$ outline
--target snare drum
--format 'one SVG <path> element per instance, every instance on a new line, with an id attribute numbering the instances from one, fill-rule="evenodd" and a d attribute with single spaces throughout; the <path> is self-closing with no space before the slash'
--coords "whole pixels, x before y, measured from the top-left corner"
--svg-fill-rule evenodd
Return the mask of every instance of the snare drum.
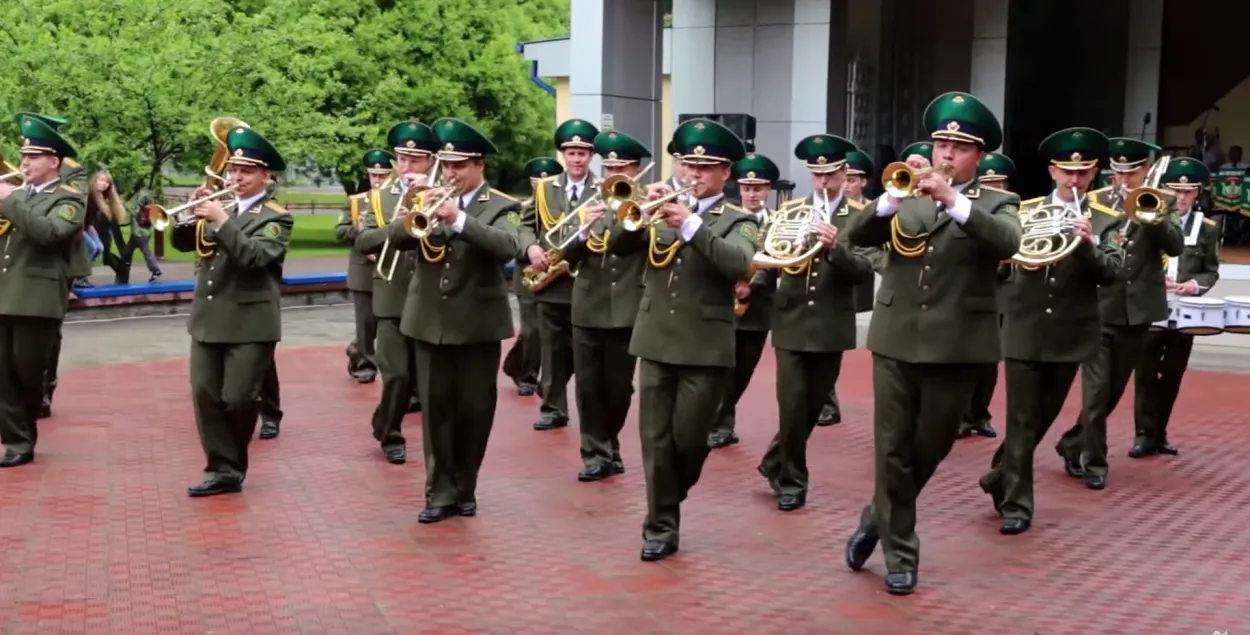
<path id="1" fill-rule="evenodd" d="M 1218 298 L 1192 297 L 1178 298 L 1178 305 L 1177 330 L 1182 333 L 1190 335 L 1201 336 L 1218 334 L 1224 330 L 1224 313 L 1226 300 Z"/>
<path id="2" fill-rule="evenodd" d="M 1231 333 L 1250 334 L 1250 296 L 1236 296 L 1225 298 L 1226 304 L 1224 311 L 1224 330 Z"/>
<path id="3" fill-rule="evenodd" d="M 1179 306 L 1174 296 L 1168 296 L 1169 310 L 1169 316 L 1162 320 L 1152 323 L 1148 330 L 1155 331 L 1162 331 L 1176 328 L 1179 312 Z"/>

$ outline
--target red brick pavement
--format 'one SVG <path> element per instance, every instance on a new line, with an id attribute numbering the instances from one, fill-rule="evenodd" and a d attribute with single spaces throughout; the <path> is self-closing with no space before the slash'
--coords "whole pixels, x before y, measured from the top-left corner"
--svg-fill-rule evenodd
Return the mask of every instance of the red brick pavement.
<path id="1" fill-rule="evenodd" d="M 280 440 L 256 443 L 245 494 L 201 501 L 185 498 L 203 463 L 190 414 L 185 361 L 71 371 L 65 375 L 34 466 L 0 473 L 0 633 L 401 633 L 476 634 L 843 633 L 1008 634 L 1241 632 L 1250 627 L 1250 473 L 1246 470 L 1247 417 L 1240 405 L 1241 377 L 1194 372 L 1188 376 L 1173 436 L 1183 456 L 1134 462 L 1123 457 L 1132 432 L 1123 410 L 1113 421 L 1110 489 L 1094 493 L 1064 475 L 1048 441 L 1038 455 L 1038 522 L 1028 535 L 1005 538 L 976 483 L 995 445 L 989 440 L 961 441 L 922 497 L 920 531 L 924 544 L 920 591 L 907 599 L 884 594 L 879 552 L 864 573 L 852 574 L 842 564 L 842 546 L 871 490 L 871 405 L 867 354 L 849 355 L 840 392 L 847 424 L 816 430 L 810 450 L 813 488 L 807 509 L 781 514 L 754 468 L 773 431 L 772 360 L 767 354 L 739 413 L 741 445 L 715 452 L 685 508 L 681 554 L 659 565 L 639 562 L 640 526 L 645 507 L 635 419 L 623 438 L 628 474 L 606 483 L 579 484 L 576 429 L 534 433 L 537 400 L 518 397 L 502 377 L 499 414 L 480 485 L 480 515 L 427 527 L 415 523 L 422 501 L 419 415 L 408 418 L 411 462 L 402 468 L 385 464 L 368 431 L 377 386 L 356 386 L 344 375 L 341 346 L 281 351 L 280 369 L 287 420 Z M 1059 428 L 1072 420 L 1076 403 L 1071 400 Z"/>

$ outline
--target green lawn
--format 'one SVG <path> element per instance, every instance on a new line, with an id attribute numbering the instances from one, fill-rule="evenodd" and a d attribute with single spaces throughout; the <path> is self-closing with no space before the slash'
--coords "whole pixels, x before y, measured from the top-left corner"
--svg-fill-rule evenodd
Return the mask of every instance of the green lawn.
<path id="1" fill-rule="evenodd" d="M 338 219 L 338 215 L 324 214 L 311 215 L 295 213 L 294 217 L 295 221 L 287 258 L 302 258 L 346 255 L 349 249 L 348 245 L 340 243 L 335 239 L 334 228 Z M 194 260 L 195 254 L 179 252 L 168 245 L 168 236 L 166 236 L 165 259 L 171 262 L 189 262 Z M 129 228 L 125 228 L 125 233 L 129 233 Z"/>

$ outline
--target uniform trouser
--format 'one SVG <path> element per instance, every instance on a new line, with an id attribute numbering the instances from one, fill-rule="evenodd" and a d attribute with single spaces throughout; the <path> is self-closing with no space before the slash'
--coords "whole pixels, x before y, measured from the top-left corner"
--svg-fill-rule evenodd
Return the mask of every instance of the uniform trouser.
<path id="1" fill-rule="evenodd" d="M 735 357 L 734 368 L 726 369 L 728 379 L 725 384 L 716 424 L 713 429 L 733 432 L 736 425 L 736 405 L 749 385 L 752 377 L 764 350 L 768 335 L 768 331 L 756 331 L 736 330 L 735 335 Z"/>
<path id="2" fill-rule="evenodd" d="M 808 489 L 809 477 L 806 460 L 807 444 L 821 410 L 827 401 L 828 393 L 827 387 L 835 384 L 839 376 L 843 356 L 843 352 L 804 352 L 775 349 L 776 368 L 776 396 L 779 414 L 779 428 L 762 459 L 760 468 L 768 478 L 776 483 L 783 495 L 805 495 Z"/>
<path id="3" fill-rule="evenodd" d="M 619 436 L 625 424 L 634 391 L 633 384 L 637 359 L 628 352 L 633 328 L 602 329 L 574 327 L 573 334 L 574 347 L 575 393 L 579 418 L 581 459 L 586 467 L 605 466 L 621 460 Z"/>
<path id="4" fill-rule="evenodd" d="M 1107 419 L 1119 403 L 1130 378 L 1142 355 L 1149 325 L 1118 326 L 1103 324 L 1100 345 L 1095 357 L 1081 364 L 1082 384 L 1082 410 L 1075 425 L 1065 432 L 1058 445 L 1059 452 L 1068 460 L 1079 460 L 1082 455 L 1086 473 L 1092 475 L 1106 475 L 1108 470 L 1107 457 Z"/>
<path id="5" fill-rule="evenodd" d="M 382 387 L 380 399 L 372 417 L 373 436 L 385 450 L 403 447 L 407 444 L 401 432 L 403 420 L 407 412 L 410 398 L 413 393 L 416 378 L 415 341 L 400 332 L 401 319 L 397 318 L 377 318 L 377 349 L 376 360 L 381 377 Z"/>
<path id="6" fill-rule="evenodd" d="M 640 363 L 640 411 L 639 422 L 648 506 L 648 513 L 643 526 L 643 540 L 655 540 L 679 546 L 680 504 L 699 479 L 703 465 L 710 451 L 706 438 L 715 422 L 725 383 L 729 378 L 726 367 L 674 365 L 642 359 Z"/>
<path id="7" fill-rule="evenodd" d="M 190 376 L 193 404 L 199 437 L 206 456 L 205 480 L 241 482 L 246 475 L 248 467 L 248 446 L 256 427 L 259 405 L 258 395 L 265 376 L 273 365 L 275 343 L 210 344 L 192 340 L 190 356 Z"/>
<path id="8" fill-rule="evenodd" d="M 444 507 L 475 500 L 478 476 L 485 454 L 496 410 L 498 377 L 502 345 L 498 342 L 458 345 L 437 345 L 415 340 L 414 347 L 419 391 L 423 404 L 423 448 L 426 470 L 426 505 L 431 508 Z"/>
<path id="9" fill-rule="evenodd" d="M 1145 340 L 1144 351 L 1135 370 L 1135 404 L 1134 413 L 1137 442 L 1152 441 L 1160 445 L 1167 442 L 1167 427 L 1192 352 L 1194 337 L 1174 330 L 1148 331 Z"/>
<path id="10" fill-rule="evenodd" d="M 59 359 L 61 352 L 62 342 L 63 338 L 62 333 L 62 327 L 58 326 L 55 338 L 50 348 L 49 362 L 46 370 L 43 375 L 43 397 L 50 402 L 57 386 L 58 381 Z"/>
<path id="11" fill-rule="evenodd" d="M 259 391 L 259 413 L 264 420 L 280 423 L 284 414 L 281 408 L 280 385 L 275 357 L 264 374 Z"/>
<path id="12" fill-rule="evenodd" d="M 870 520 L 866 530 L 879 536 L 889 572 L 918 571 L 920 542 L 916 532 L 916 502 L 919 494 L 954 444 L 962 417 L 966 411 L 975 385 L 979 364 L 914 364 L 874 354 L 873 361 L 875 491 L 872 504 L 865 510 L 863 519 Z"/>
<path id="13" fill-rule="evenodd" d="M 993 496 L 996 510 L 1005 518 L 1032 519 L 1034 512 L 1034 453 L 1061 412 L 1079 368 L 1079 363 L 1073 362 L 1048 363 L 1008 359 L 1005 363 L 1007 403 L 1005 436 L 993 456 L 990 470 L 981 480 L 982 488 Z"/>
<path id="14" fill-rule="evenodd" d="M 999 373 L 998 364 L 986 364 L 979 373 L 972 397 L 970 410 L 965 414 L 964 420 L 965 426 L 978 426 L 990 422 L 991 416 L 989 409 L 997 382 Z"/>
<path id="15" fill-rule="evenodd" d="M 38 437 L 37 421 L 44 394 L 44 376 L 60 338 L 61 320 L 43 318 L 0 316 L 0 441 L 7 452 L 22 454 L 33 451 Z"/>
<path id="16" fill-rule="evenodd" d="M 548 302 L 537 302 L 540 321 L 541 361 L 540 395 L 542 400 L 540 412 L 543 416 L 568 419 L 567 387 L 573 373 L 573 357 L 571 311 L 571 304 L 564 304 Z"/>
<path id="17" fill-rule="evenodd" d="M 540 330 L 540 319 L 538 313 L 538 304 L 532 300 L 519 300 L 518 305 L 520 332 L 503 361 L 503 372 L 519 383 L 537 384 L 542 360 L 542 342 Z"/>
<path id="18" fill-rule="evenodd" d="M 375 358 L 375 341 L 378 329 L 377 319 L 374 315 L 372 307 L 372 293 L 368 291 L 351 291 L 354 311 L 355 336 L 348 348 L 349 352 L 349 358 L 352 372 L 364 371 L 377 369 Z"/>

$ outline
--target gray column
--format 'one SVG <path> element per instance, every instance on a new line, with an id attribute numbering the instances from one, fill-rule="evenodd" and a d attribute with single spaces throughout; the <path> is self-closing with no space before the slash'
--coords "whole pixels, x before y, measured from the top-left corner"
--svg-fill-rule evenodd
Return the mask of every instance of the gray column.
<path id="1" fill-rule="evenodd" d="M 796 183 L 795 196 L 805 196 L 811 192 L 810 180 L 804 163 L 793 156 L 793 149 L 801 139 L 809 135 L 829 132 L 831 123 L 828 119 L 830 92 L 844 97 L 844 90 L 831 91 L 829 86 L 831 50 L 831 0 L 794 0 L 794 35 L 791 43 L 790 90 L 790 131 L 782 161 L 775 158 L 789 179 Z M 843 122 L 838 121 L 839 133 Z"/>
<path id="2" fill-rule="evenodd" d="M 1006 130 L 1005 103 L 1007 65 L 1008 15 L 1009 0 L 974 0 L 973 36 L 971 56 L 970 92 L 981 100 L 996 116 Z"/>
<path id="3" fill-rule="evenodd" d="M 578 0 L 570 4 L 570 109 L 572 117 L 586 119 L 601 128 L 608 127 L 626 132 L 637 138 L 658 157 L 662 155 L 664 146 L 660 139 L 661 123 L 661 87 L 663 50 L 662 21 L 658 2 L 654 0 Z"/>
<path id="4" fill-rule="evenodd" d="M 1123 129 L 1121 135 L 1135 138 L 1142 135 L 1144 118 L 1149 113 L 1151 121 L 1145 127 L 1144 141 L 1156 142 L 1157 128 L 1162 37 L 1164 6 L 1164 0 L 1131 0 L 1129 15 L 1129 25 Z"/>
<path id="5" fill-rule="evenodd" d="M 670 93 L 672 101 L 671 116 L 674 130 L 679 115 L 683 113 L 715 113 L 716 76 L 714 72 L 714 63 L 716 52 L 716 0 L 673 0 L 670 63 Z"/>

